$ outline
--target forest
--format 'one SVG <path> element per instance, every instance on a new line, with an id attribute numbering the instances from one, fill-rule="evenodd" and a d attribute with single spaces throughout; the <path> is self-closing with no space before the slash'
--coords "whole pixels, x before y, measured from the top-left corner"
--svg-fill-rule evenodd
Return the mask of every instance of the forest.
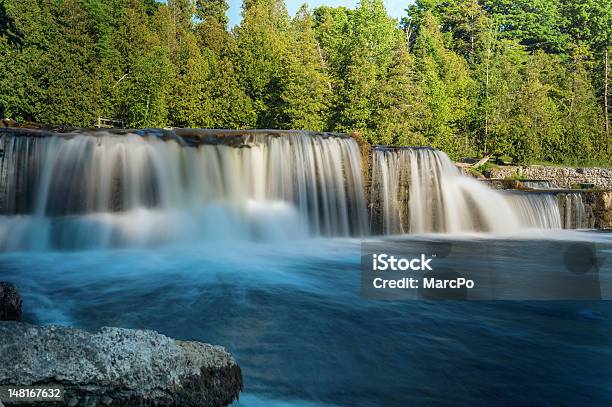
<path id="1" fill-rule="evenodd" d="M 297 129 L 319 131 L 359 132 L 372 144 L 399 145 L 430 145 L 445 151 L 454 158 L 479 157 L 488 154 L 506 156 L 516 163 L 561 163 L 579 165 L 610 165 L 609 66 L 612 26 L 612 8 L 610 0 L 406 0 L 406 15 L 399 21 L 388 16 L 382 0 L 361 0 L 356 8 L 322 6 L 311 10 L 305 5 L 292 17 L 282 0 L 243 0 L 241 24 L 229 28 L 226 0 L 57 0 L 0 0 L 0 118 L 92 128 L 98 116 L 123 121 L 126 127 L 173 127 Z"/>

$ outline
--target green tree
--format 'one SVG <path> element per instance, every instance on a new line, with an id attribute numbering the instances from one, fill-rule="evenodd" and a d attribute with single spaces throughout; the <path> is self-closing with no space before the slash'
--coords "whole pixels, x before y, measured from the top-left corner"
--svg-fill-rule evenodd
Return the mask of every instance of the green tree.
<path id="1" fill-rule="evenodd" d="M 557 0 L 483 0 L 484 7 L 499 27 L 501 37 L 517 40 L 529 50 L 535 50 L 539 49 L 549 52 L 559 53 L 565 51 L 569 41 L 569 37 L 564 29 L 566 25 L 561 2 Z"/>
<path id="2" fill-rule="evenodd" d="M 137 0 L 130 0 L 123 9 L 119 18 L 118 29 L 114 37 L 114 45 L 123 58 L 120 64 L 121 68 L 113 85 L 114 92 L 116 96 L 117 116 L 126 120 L 126 125 L 136 127 L 162 127 L 167 124 L 168 109 L 167 104 L 173 75 L 169 49 L 161 44 L 158 36 L 152 28 L 150 17 L 141 2 Z"/>
<path id="3" fill-rule="evenodd" d="M 223 128 L 251 128 L 257 125 L 257 114 L 250 96 L 246 94 L 245 90 L 234 64 L 234 60 L 239 63 L 237 46 L 235 38 L 227 32 L 227 21 L 226 12 L 228 8 L 226 0 L 197 0 L 196 5 L 196 14 L 199 21 L 196 27 L 196 34 L 200 42 L 202 53 L 206 58 L 210 71 L 210 78 L 207 91 L 210 98 L 212 127 Z"/>
<path id="4" fill-rule="evenodd" d="M 409 52 L 404 41 L 398 40 L 391 62 L 384 76 L 378 85 L 378 89 L 372 102 L 375 108 L 372 120 L 373 134 L 377 136 L 373 142 L 386 145 L 403 145 L 416 146 L 429 145 L 428 141 L 419 130 L 419 124 L 426 114 L 426 106 L 422 103 L 424 96 L 422 89 L 416 81 L 417 75 L 414 58 Z"/>
<path id="5" fill-rule="evenodd" d="M 421 123 L 421 131 L 434 146 L 443 150 L 456 157 L 469 152 L 472 147 L 466 136 L 467 124 L 471 109 L 473 109 L 473 97 L 474 87 L 466 60 L 446 47 L 437 19 L 431 13 L 427 11 L 414 46 L 415 53 L 418 61 L 419 79 L 424 91 L 427 108 L 426 115 Z"/>
<path id="6" fill-rule="evenodd" d="M 490 30 L 491 19 L 478 0 L 452 0 L 448 1 L 430 0 L 418 0 L 408 8 L 408 16 L 402 20 L 402 24 L 409 38 L 415 40 L 420 26 L 424 23 L 425 17 L 428 12 L 434 15 L 441 25 L 441 31 L 450 35 L 445 38 L 446 43 L 456 52 L 466 57 L 469 61 L 473 59 L 479 48 L 483 46 L 482 37 Z"/>
<path id="7" fill-rule="evenodd" d="M 610 93 L 609 89 L 610 65 L 610 50 L 612 47 L 612 6 L 609 1 L 587 0 L 564 0 L 566 21 L 568 21 L 567 30 L 576 40 L 587 44 L 595 54 L 599 56 L 599 63 L 597 64 L 599 75 L 595 75 L 598 79 L 604 113 L 604 126 L 608 139 L 610 136 Z M 608 144 L 608 154 L 610 154 L 610 141 Z"/>
<path id="8" fill-rule="evenodd" d="M 339 78 L 337 112 L 335 128 L 342 131 L 361 131 L 369 141 L 375 141 L 376 137 L 372 132 L 376 106 L 371 102 L 375 99 L 379 83 L 384 77 L 389 66 L 392 62 L 398 41 L 402 39 L 401 31 L 397 27 L 397 22 L 388 16 L 382 0 L 362 0 L 357 8 L 351 15 L 351 37 L 347 38 L 348 44 L 342 47 L 347 53 L 346 67 L 340 72 L 343 76 Z"/>
<path id="9" fill-rule="evenodd" d="M 557 144 L 558 151 L 556 159 L 560 161 L 564 160 L 593 161 L 605 161 L 607 154 L 606 132 L 601 124 L 603 120 L 603 113 L 602 108 L 598 101 L 595 90 L 590 80 L 589 73 L 593 64 L 590 50 L 584 46 L 574 48 L 564 80 L 563 89 L 564 98 L 561 104 L 563 119 L 562 125 L 564 130 L 562 142 Z"/>
<path id="10" fill-rule="evenodd" d="M 253 0 L 244 3 L 243 19 L 241 25 L 235 31 L 237 44 L 234 57 L 234 65 L 247 94 L 253 102 L 254 108 L 257 114 L 257 127 L 264 128 L 276 128 L 280 122 L 281 90 L 280 84 L 281 78 L 282 58 L 285 52 L 287 33 L 289 26 L 289 17 L 283 3 L 269 0 Z"/>
<path id="11" fill-rule="evenodd" d="M 228 23 L 227 12 L 229 8 L 226 0 L 196 0 L 195 5 L 197 18 L 198 17 L 202 23 L 215 23 L 220 25 L 226 29 Z"/>
<path id="12" fill-rule="evenodd" d="M 517 116 L 519 129 L 523 129 L 514 140 L 514 158 L 519 162 L 537 160 L 554 161 L 558 158 L 555 151 L 561 140 L 562 131 L 561 114 L 555 97 L 558 90 L 556 80 L 559 57 L 539 51 L 530 56 L 525 68 L 523 83 L 519 91 L 517 103 L 518 109 Z"/>
<path id="13" fill-rule="evenodd" d="M 328 105 L 332 91 L 331 80 L 327 74 L 326 67 L 314 34 L 312 17 L 307 7 L 303 6 L 292 21 L 287 37 L 290 45 L 282 59 L 283 72 L 280 80 L 281 118 L 281 127 L 293 129 L 300 129 L 322 131 L 327 127 Z"/>
<path id="14" fill-rule="evenodd" d="M 0 3 L 0 37 L 4 37 L 8 40 L 8 45 L 19 48 L 23 46 L 23 33 L 17 27 L 13 18 L 10 13 L 7 12 L 6 7 L 3 0 Z"/>
<path id="15" fill-rule="evenodd" d="M 0 107 L 4 114 L 16 119 L 83 126 L 92 125 L 100 96 L 96 82 L 91 69 L 95 59 L 93 43 L 88 33 L 87 14 L 78 0 L 67 0 L 60 3 L 45 1 L 35 4 L 26 4 L 22 2 L 9 3 L 7 8 L 16 18 L 14 23 L 26 32 L 23 50 L 16 49 L 7 42 L 0 46 L 2 71 L 0 78 Z"/>

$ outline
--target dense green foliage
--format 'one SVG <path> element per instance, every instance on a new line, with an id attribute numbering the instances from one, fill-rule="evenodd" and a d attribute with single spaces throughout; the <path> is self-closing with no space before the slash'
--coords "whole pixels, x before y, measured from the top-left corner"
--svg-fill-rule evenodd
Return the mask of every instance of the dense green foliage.
<path id="1" fill-rule="evenodd" d="M 132 127 L 274 128 L 360 132 L 373 144 L 432 145 L 456 157 L 495 154 L 509 156 L 518 162 L 536 161 L 609 163 L 611 154 L 608 111 L 609 54 L 612 37 L 612 12 L 609 0 L 421 0 L 406 2 L 407 13 L 400 23 L 388 16 L 382 0 L 361 0 L 357 9 L 320 7 L 312 11 L 304 7 L 291 19 L 282 0 L 244 0 L 242 24 L 229 31 L 226 0 L 52 0 L 0 0 L 0 118 L 89 127 L 100 117 L 117 119 Z"/>

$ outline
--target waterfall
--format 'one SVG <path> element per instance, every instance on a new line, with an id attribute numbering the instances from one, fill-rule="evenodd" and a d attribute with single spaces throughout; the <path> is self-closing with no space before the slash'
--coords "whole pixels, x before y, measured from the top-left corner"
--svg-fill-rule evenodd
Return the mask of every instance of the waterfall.
<path id="1" fill-rule="evenodd" d="M 556 189 L 560 189 L 560 188 L 555 182 L 547 180 L 522 180 L 521 183 L 524 187 L 528 188 L 545 190 Z"/>
<path id="2" fill-rule="evenodd" d="M 500 193 L 504 194 L 511 204 L 513 210 L 518 217 L 521 227 L 528 228 L 551 229 L 562 229 L 563 221 L 556 195 L 541 193 L 532 194 L 520 191 L 506 191 Z"/>
<path id="3" fill-rule="evenodd" d="M 145 131 L 139 134 L 131 133 L 121 135 L 102 132 L 73 133 L 43 137 L 5 133 L 0 140 L 0 148 L 3 152 L 0 164 L 0 249 L 90 248 L 130 245 L 147 245 L 168 240 L 210 238 L 242 238 L 258 240 L 281 239 L 289 237 L 364 235 L 368 230 L 358 144 L 348 137 L 289 132 L 283 135 L 270 135 L 260 132 L 247 132 L 241 137 L 226 136 L 196 144 L 167 130 L 163 135 Z"/>
<path id="4" fill-rule="evenodd" d="M 518 191 L 502 191 L 492 190 L 475 179 L 463 175 L 445 153 L 429 148 L 396 148 L 374 147 L 372 161 L 372 183 L 370 193 L 370 217 L 373 232 L 387 234 L 410 233 L 453 233 L 479 231 L 501 233 L 514 232 L 526 228 L 552 229 L 586 227 L 585 207 L 579 194 L 533 193 Z"/>
<path id="5" fill-rule="evenodd" d="M 566 192 L 557 194 L 564 229 L 578 229 L 593 228 L 594 224 L 591 208 L 584 204 L 582 196 L 580 193 L 572 192 Z"/>

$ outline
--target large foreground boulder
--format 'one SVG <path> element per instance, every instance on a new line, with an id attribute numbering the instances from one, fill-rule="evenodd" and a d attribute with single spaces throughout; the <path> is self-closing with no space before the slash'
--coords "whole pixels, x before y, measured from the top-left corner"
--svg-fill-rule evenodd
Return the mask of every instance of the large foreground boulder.
<path id="1" fill-rule="evenodd" d="M 0 385 L 34 385 L 40 386 L 59 385 L 65 389 L 64 402 L 55 405 L 78 406 L 133 406 L 137 405 L 170 406 L 226 406 L 238 397 L 243 385 L 241 370 L 231 356 L 224 348 L 196 342 L 177 341 L 152 331 L 111 328 L 103 328 L 95 333 L 69 328 L 53 326 L 42 327 L 18 322 L 0 322 Z"/>
<path id="2" fill-rule="evenodd" d="M 14 285 L 6 282 L 0 282 L 0 321 L 16 321 L 20 320 L 22 312 L 22 299 Z"/>

